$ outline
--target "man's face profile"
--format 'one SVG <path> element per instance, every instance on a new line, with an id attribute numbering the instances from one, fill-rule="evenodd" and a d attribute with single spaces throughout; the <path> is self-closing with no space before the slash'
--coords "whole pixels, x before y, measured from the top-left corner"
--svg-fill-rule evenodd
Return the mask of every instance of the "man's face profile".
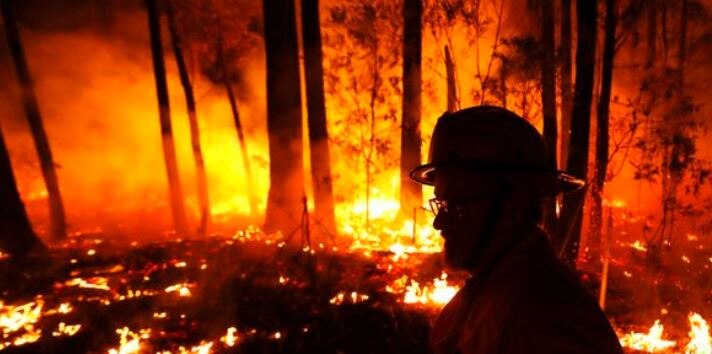
<path id="1" fill-rule="evenodd" d="M 436 198 L 446 203 L 448 208 L 438 211 L 432 226 L 439 231 L 444 239 L 444 257 L 445 265 L 452 270 L 471 270 L 482 253 L 481 244 L 482 233 L 495 190 L 495 181 L 480 174 L 466 173 L 461 170 L 441 169 L 436 173 L 434 194 Z"/>

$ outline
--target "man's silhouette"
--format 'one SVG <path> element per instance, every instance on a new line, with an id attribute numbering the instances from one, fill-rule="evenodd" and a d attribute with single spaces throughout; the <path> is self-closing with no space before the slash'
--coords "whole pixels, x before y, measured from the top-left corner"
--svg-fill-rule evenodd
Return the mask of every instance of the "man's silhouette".
<path id="1" fill-rule="evenodd" d="M 429 163 L 415 168 L 410 177 L 420 183 L 434 186 L 435 197 L 429 202 L 436 216 L 433 225 L 444 238 L 444 262 L 449 269 L 467 271 L 471 276 L 466 284 L 442 311 L 434 326 L 431 339 L 436 353 L 489 354 L 531 353 L 536 354 L 623 353 L 616 335 L 603 312 L 589 293 L 583 288 L 575 274 L 557 259 L 544 232 L 538 227 L 542 213 L 541 202 L 559 193 L 580 188 L 584 182 L 556 170 L 546 154 L 543 139 L 536 129 L 524 119 L 503 108 L 481 106 L 444 114 L 436 124 L 431 142 Z"/>

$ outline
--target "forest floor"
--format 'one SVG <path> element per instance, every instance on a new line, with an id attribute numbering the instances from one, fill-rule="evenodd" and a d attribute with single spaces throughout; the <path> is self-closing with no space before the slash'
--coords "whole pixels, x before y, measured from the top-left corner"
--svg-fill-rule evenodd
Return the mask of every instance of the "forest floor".
<path id="1" fill-rule="evenodd" d="M 439 277 L 442 270 L 438 255 L 416 254 L 396 258 L 391 252 L 350 251 L 318 247 L 312 251 L 264 239 L 260 234 L 241 233 L 231 237 L 212 237 L 202 240 L 180 240 L 142 244 L 103 239 L 98 235 L 82 235 L 61 247 L 52 249 L 48 258 L 23 260 L 7 257 L 0 259 L 0 325 L 3 331 L 1 353 L 107 353 L 129 353 L 132 348 L 147 353 L 429 353 L 428 341 L 430 325 L 442 305 L 430 302 L 408 304 L 404 299 L 405 287 L 414 280 L 426 287 Z M 635 330 L 645 332 L 655 319 L 662 318 L 672 331 L 663 337 L 678 340 L 677 346 L 664 352 L 674 353 L 683 348 L 688 329 L 687 314 L 694 310 L 710 320 L 712 307 L 711 272 L 703 266 L 694 267 L 683 276 L 665 269 L 677 269 L 678 265 L 662 264 L 655 277 L 644 276 L 645 259 L 633 252 L 624 260 L 612 261 L 607 311 L 620 333 Z M 584 283 L 594 292 L 598 287 L 599 275 L 593 270 L 581 273 Z M 461 284 L 462 279 L 448 278 L 449 285 Z M 685 256 L 706 261 L 707 254 Z"/>

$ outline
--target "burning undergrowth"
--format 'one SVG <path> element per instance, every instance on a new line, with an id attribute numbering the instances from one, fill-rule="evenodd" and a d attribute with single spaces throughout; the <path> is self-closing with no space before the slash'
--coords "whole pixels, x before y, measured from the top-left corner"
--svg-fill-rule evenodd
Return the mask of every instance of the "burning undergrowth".
<path id="1" fill-rule="evenodd" d="M 40 260 L 22 260 L 6 256 L 0 260 L 2 299 L 0 306 L 0 329 L 3 333 L 0 349 L 3 353 L 216 353 L 229 352 L 252 353 L 429 353 L 428 338 L 431 323 L 438 311 L 454 294 L 464 281 L 461 276 L 444 274 L 438 255 L 399 244 L 388 250 L 354 248 L 353 244 L 321 243 L 306 246 L 278 235 L 266 235 L 257 230 L 247 230 L 228 237 L 214 236 L 206 239 L 166 241 L 145 244 L 97 235 L 76 235 L 62 247 L 52 249 L 51 257 Z M 607 312 L 618 329 L 622 342 L 629 352 L 672 353 L 710 353 L 708 314 L 695 312 L 700 303 L 690 295 L 705 277 L 704 267 L 682 279 L 677 274 L 662 271 L 656 278 L 644 277 L 645 258 L 641 250 L 619 242 L 618 247 L 632 253 L 625 262 L 613 259 Z M 582 279 L 593 292 L 598 286 L 598 273 L 585 272 Z M 644 298 L 646 283 L 658 291 L 653 305 Z M 709 293 L 702 296 L 702 311 L 709 308 Z M 699 262 L 698 254 L 688 254 L 688 262 Z M 659 264 L 661 268 L 678 269 L 678 264 Z"/>
<path id="2" fill-rule="evenodd" d="M 3 262 L 3 297 L 6 301 L 0 309 L 0 324 L 4 333 L 0 347 L 5 352 L 105 352 L 113 349 L 115 353 L 148 352 L 173 353 L 244 352 L 248 353 L 271 352 L 299 353 L 330 352 L 427 352 L 428 324 L 437 307 L 422 305 L 411 308 L 403 306 L 403 300 L 410 284 L 402 280 L 393 284 L 393 277 L 403 277 L 408 270 L 406 266 L 395 272 L 383 266 L 393 260 L 391 252 L 373 253 L 369 256 L 318 247 L 313 250 L 295 247 L 261 238 L 260 234 L 242 233 L 232 238 L 213 238 L 201 241 L 181 241 L 143 245 L 123 245 L 103 240 L 85 239 L 53 251 L 50 263 L 28 265 L 8 257 Z M 19 268 L 27 270 L 19 274 L 15 271 Z"/>

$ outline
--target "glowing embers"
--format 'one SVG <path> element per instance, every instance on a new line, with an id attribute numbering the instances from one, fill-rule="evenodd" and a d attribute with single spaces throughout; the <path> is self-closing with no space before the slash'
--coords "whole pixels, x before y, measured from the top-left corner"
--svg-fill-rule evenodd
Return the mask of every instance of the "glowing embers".
<path id="1" fill-rule="evenodd" d="M 673 350 L 677 347 L 678 342 L 672 340 L 662 339 L 664 327 L 657 319 L 647 333 L 630 332 L 620 338 L 621 345 L 627 348 L 650 353 L 679 353 L 680 351 Z M 685 354 L 712 354 L 712 340 L 707 322 L 697 313 L 692 313 L 687 317 L 690 324 L 689 339 L 683 350 Z"/>
<path id="2" fill-rule="evenodd" d="M 74 335 L 80 330 L 81 326 L 80 324 L 68 325 L 63 322 L 60 322 L 56 330 L 52 332 L 52 335 L 56 337 L 63 336 L 72 336 Z"/>
<path id="3" fill-rule="evenodd" d="M 363 302 L 369 299 L 369 296 L 365 294 L 360 294 L 355 291 L 350 292 L 339 292 L 336 296 L 332 297 L 329 301 L 330 304 L 339 305 L 346 303 L 353 304 Z"/>
<path id="4" fill-rule="evenodd" d="M 124 327 L 115 331 L 120 337 L 119 348 L 112 348 L 108 350 L 108 354 L 130 354 L 139 353 L 141 349 L 142 340 L 148 339 L 150 336 L 150 329 L 143 329 L 139 331 L 139 333 L 132 332 L 128 327 Z"/>
<path id="5" fill-rule="evenodd" d="M 642 252 L 647 252 L 647 246 L 642 242 L 638 240 L 636 240 L 630 244 L 630 247 L 637 251 Z"/>
<path id="6" fill-rule="evenodd" d="M 97 277 L 83 278 L 79 277 L 75 278 L 69 280 L 64 283 L 64 285 L 69 286 L 74 286 L 82 288 L 101 290 L 107 291 L 111 290 L 108 284 L 108 279 L 104 277 Z"/>
<path id="7" fill-rule="evenodd" d="M 170 285 L 163 290 L 167 293 L 171 293 L 176 292 L 179 296 L 184 297 L 188 297 L 192 296 L 192 294 L 189 288 L 195 286 L 190 284 L 184 283 L 180 283 L 182 284 L 178 284 Z"/>
<path id="8" fill-rule="evenodd" d="M 620 338 L 621 345 L 624 347 L 640 351 L 645 351 L 651 353 L 656 353 L 675 346 L 677 342 L 663 339 L 662 338 L 664 328 L 660 321 L 656 320 L 652 327 L 649 329 L 648 333 L 631 332 Z"/>
<path id="9" fill-rule="evenodd" d="M 456 285 L 447 283 L 447 274 L 443 272 L 439 278 L 434 278 L 431 285 L 422 285 L 418 282 L 405 276 L 398 279 L 390 285 L 386 287 L 386 291 L 397 294 L 403 294 L 402 302 L 408 304 L 419 304 L 433 306 L 441 306 L 449 302 L 456 294 L 460 287 Z"/>
<path id="10" fill-rule="evenodd" d="M 20 345 L 37 341 L 41 336 L 41 330 L 35 328 L 35 324 L 38 322 L 42 315 L 42 309 L 44 305 L 44 301 L 39 298 L 35 301 L 16 306 L 6 305 L 0 301 L 0 328 L 3 334 L 3 341 L 0 345 L 0 349 L 13 345 Z"/>
<path id="11" fill-rule="evenodd" d="M 226 335 L 221 337 L 220 340 L 223 343 L 228 347 L 233 347 L 237 342 L 239 338 L 237 334 L 237 329 L 234 327 L 228 327 Z"/>

